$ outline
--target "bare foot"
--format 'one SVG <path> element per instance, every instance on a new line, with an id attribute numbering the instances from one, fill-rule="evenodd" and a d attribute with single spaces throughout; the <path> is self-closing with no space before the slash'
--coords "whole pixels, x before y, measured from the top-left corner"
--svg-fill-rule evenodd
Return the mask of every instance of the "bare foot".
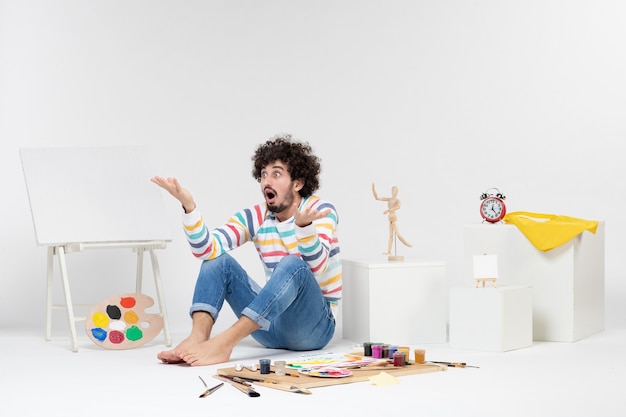
<path id="1" fill-rule="evenodd" d="M 176 348 L 175 351 L 179 358 L 191 366 L 203 366 L 227 362 L 230 358 L 232 351 L 232 347 L 220 342 L 221 338 L 217 337 L 192 346 L 181 348 Z"/>
<path id="2" fill-rule="evenodd" d="M 157 354 L 157 358 L 164 363 L 169 364 L 176 364 L 183 363 L 186 361 L 180 356 L 180 352 L 197 345 L 201 343 L 201 340 L 196 340 L 191 335 L 173 349 L 167 351 L 163 351 Z"/>
<path id="3" fill-rule="evenodd" d="M 185 361 L 184 360 L 177 356 L 175 350 L 171 350 L 167 351 L 163 351 L 158 353 L 157 356 L 158 359 L 167 364 L 175 364 L 182 363 Z"/>

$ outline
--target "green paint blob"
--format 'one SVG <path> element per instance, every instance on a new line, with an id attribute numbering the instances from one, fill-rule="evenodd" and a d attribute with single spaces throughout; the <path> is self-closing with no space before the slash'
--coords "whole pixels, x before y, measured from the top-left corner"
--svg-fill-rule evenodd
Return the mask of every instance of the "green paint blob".
<path id="1" fill-rule="evenodd" d="M 136 341 L 142 338 L 143 334 L 142 330 L 137 327 L 137 326 L 133 325 L 127 329 L 126 334 L 127 339 L 131 340 L 132 341 Z"/>

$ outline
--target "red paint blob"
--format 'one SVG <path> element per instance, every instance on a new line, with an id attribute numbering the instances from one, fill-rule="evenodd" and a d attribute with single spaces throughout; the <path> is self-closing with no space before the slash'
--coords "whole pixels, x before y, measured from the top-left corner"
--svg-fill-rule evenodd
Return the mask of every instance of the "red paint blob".
<path id="1" fill-rule="evenodd" d="M 125 338 L 123 333 L 119 331 L 115 330 L 109 333 L 109 338 L 110 342 L 114 344 L 118 344 L 123 342 Z"/>
<path id="2" fill-rule="evenodd" d="M 125 308 L 131 308 L 135 306 L 136 302 L 135 298 L 133 297 L 122 297 L 120 303 L 121 306 Z"/>

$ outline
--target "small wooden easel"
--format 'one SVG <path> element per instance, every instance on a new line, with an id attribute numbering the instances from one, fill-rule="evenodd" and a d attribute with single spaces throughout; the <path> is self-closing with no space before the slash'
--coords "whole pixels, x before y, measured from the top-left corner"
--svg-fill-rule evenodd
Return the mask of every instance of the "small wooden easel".
<path id="1" fill-rule="evenodd" d="M 491 281 L 489 282 L 493 282 L 493 286 L 496 287 L 496 278 L 476 278 L 476 287 L 478 288 L 482 282 L 482 286 L 483 288 L 485 287 L 485 283 Z"/>
<path id="2" fill-rule="evenodd" d="M 485 287 L 486 282 L 492 282 L 494 289 L 497 285 L 496 283 L 498 275 L 497 260 L 497 255 L 490 255 L 485 254 L 481 255 L 476 255 L 473 257 L 474 263 L 474 276 L 476 283 L 476 289 L 480 286 Z"/>

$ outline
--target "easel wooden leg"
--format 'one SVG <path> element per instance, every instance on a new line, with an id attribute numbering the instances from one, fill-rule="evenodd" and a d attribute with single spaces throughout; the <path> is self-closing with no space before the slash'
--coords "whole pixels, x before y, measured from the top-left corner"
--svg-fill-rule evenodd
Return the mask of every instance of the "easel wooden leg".
<path id="1" fill-rule="evenodd" d="M 47 279 L 46 302 L 46 321 L 45 340 L 50 342 L 51 338 L 52 314 L 52 305 L 53 283 L 53 276 L 54 272 L 53 269 L 55 249 L 49 245 L 47 253 Z"/>
<path id="2" fill-rule="evenodd" d="M 484 288 L 487 281 L 492 282 L 494 287 L 496 287 L 496 278 L 476 278 L 476 288 L 478 288 L 481 283 L 483 288 Z"/>
<path id="3" fill-rule="evenodd" d="M 78 352 L 77 334 L 75 325 L 76 319 L 74 314 L 73 305 L 70 289 L 65 256 L 65 249 L 61 246 L 56 247 L 56 248 L 61 274 L 65 298 L 65 301 L 69 324 L 71 334 L 72 352 Z"/>
<path id="4" fill-rule="evenodd" d="M 166 346 L 171 346 L 171 337 L 169 328 L 169 324 L 166 311 L 164 298 L 162 295 L 162 287 L 160 273 L 157 256 L 153 249 L 149 249 L 152 268 L 154 277 L 155 287 L 157 295 L 157 299 L 159 306 L 159 310 L 160 314 L 163 318 L 163 329 Z M 139 248 L 137 251 L 137 267 L 136 290 L 137 293 L 142 293 L 143 262 L 143 254 L 146 248 Z"/>
<path id="5" fill-rule="evenodd" d="M 172 343 L 171 338 L 168 318 L 165 305 L 165 301 L 163 295 L 160 271 L 158 263 L 157 256 L 153 249 L 151 249 L 150 254 L 154 278 L 156 291 L 159 304 L 160 312 L 163 318 L 163 328 L 165 339 L 165 345 L 169 347 Z"/>

